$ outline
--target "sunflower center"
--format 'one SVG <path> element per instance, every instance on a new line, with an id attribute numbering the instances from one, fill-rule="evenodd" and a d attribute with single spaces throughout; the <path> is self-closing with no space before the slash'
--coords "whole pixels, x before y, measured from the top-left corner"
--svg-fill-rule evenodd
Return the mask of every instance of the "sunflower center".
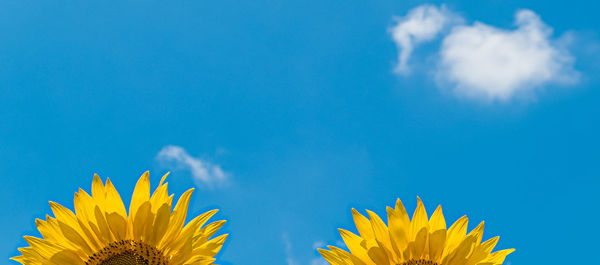
<path id="1" fill-rule="evenodd" d="M 429 260 L 421 259 L 411 259 L 399 265 L 438 265 L 437 263 Z"/>
<path id="2" fill-rule="evenodd" d="M 124 252 L 117 254 L 114 255 L 101 262 L 102 265 L 140 265 L 145 264 L 143 265 L 148 265 L 148 260 L 145 259 L 139 255 L 137 255 L 131 251 L 124 251 Z"/>
<path id="3" fill-rule="evenodd" d="M 86 265 L 168 265 L 168 259 L 164 256 L 162 252 L 154 247 L 139 241 L 127 240 L 122 240 L 110 244 L 90 257 L 86 262 Z"/>

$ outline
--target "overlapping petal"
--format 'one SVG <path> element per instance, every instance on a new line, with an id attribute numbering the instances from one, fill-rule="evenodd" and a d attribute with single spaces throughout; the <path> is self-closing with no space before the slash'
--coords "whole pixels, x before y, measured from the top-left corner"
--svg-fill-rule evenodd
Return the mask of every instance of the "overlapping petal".
<path id="1" fill-rule="evenodd" d="M 350 252 L 345 251 L 333 246 L 328 246 L 329 249 L 318 249 L 327 262 L 333 265 L 397 265 L 420 264 L 455 265 L 501 265 L 507 255 L 515 250 L 509 249 L 492 252 L 498 240 L 498 236 L 482 243 L 484 225 L 483 221 L 474 229 L 467 234 L 468 219 L 465 215 L 459 219 L 447 229 L 441 206 L 439 206 L 429 218 L 421 198 L 417 198 L 417 207 L 411 220 L 402 203 L 398 198 L 395 208 L 387 207 L 387 225 L 373 212 L 367 210 L 368 218 L 352 208 L 352 215 L 359 235 L 343 229 L 339 229 L 344 242 Z"/>
<path id="2" fill-rule="evenodd" d="M 140 248 L 150 249 L 158 253 L 170 265 L 201 264 L 214 264 L 215 256 L 224 244 L 227 234 L 212 238 L 215 233 L 222 227 L 225 221 L 216 221 L 206 225 L 207 221 L 218 211 L 213 210 L 200 215 L 185 225 L 189 203 L 193 189 L 186 191 L 172 208 L 173 195 L 169 195 L 165 175 L 154 192 L 150 194 L 149 172 L 145 172 L 136 183 L 128 213 L 119 193 L 108 178 L 104 184 L 98 175 L 94 175 L 91 196 L 82 189 L 75 193 L 74 200 L 75 212 L 55 202 L 50 203 L 54 217 L 47 216 L 45 220 L 36 219 L 36 225 L 43 238 L 25 236 L 29 247 L 19 249 L 22 255 L 12 259 L 22 264 L 29 265 L 41 265 L 88 264 L 91 258 L 109 248 L 117 248 L 121 245 L 128 245 L 131 249 Z"/>

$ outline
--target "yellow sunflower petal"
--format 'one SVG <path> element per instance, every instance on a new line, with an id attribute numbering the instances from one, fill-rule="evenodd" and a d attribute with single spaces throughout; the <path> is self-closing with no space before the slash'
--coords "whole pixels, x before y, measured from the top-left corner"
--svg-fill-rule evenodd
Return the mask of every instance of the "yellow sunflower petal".
<path id="1" fill-rule="evenodd" d="M 430 226 L 429 245 L 429 253 L 430 259 L 435 261 L 439 260 L 444 249 L 446 237 L 446 226 L 445 219 L 443 215 L 441 205 L 434 211 L 429 222 Z"/>
<path id="2" fill-rule="evenodd" d="M 417 197 L 418 203 L 417 207 L 414 212 L 411 224 L 410 236 L 412 241 L 414 242 L 412 250 L 412 258 L 419 259 L 423 257 L 427 254 L 428 250 L 427 244 L 429 227 L 428 216 L 425 209 L 423 203 L 419 197 Z"/>
<path id="3" fill-rule="evenodd" d="M 444 255 L 445 255 L 453 251 L 462 241 L 466 236 L 468 221 L 468 217 L 464 216 L 460 218 L 448 229 L 446 243 L 447 241 L 444 251 Z"/>
<path id="4" fill-rule="evenodd" d="M 401 213 L 388 207 L 387 209 L 389 230 L 391 241 L 395 252 L 398 257 L 404 257 L 409 256 L 408 249 L 409 236 L 410 228 L 410 219 L 407 223 L 404 219 L 404 217 L 408 218 L 407 216 L 403 216 Z"/>
<path id="5" fill-rule="evenodd" d="M 337 247 L 333 246 L 328 246 L 328 248 L 334 252 L 339 257 L 344 260 L 345 264 L 360 265 L 365 265 L 365 262 L 362 261 L 358 258 L 350 253 Z"/>
<path id="6" fill-rule="evenodd" d="M 328 245 L 329 250 L 318 250 L 321 254 L 330 264 L 341 265 L 421 265 L 425 264 L 440 265 L 501 265 L 507 255 L 511 253 L 513 249 L 490 253 L 498 241 L 498 236 L 482 243 L 484 227 L 483 221 L 477 227 L 467 234 L 468 218 L 463 216 L 447 229 L 441 206 L 438 206 L 429 220 L 422 200 L 417 196 L 417 205 L 411 221 L 401 201 L 397 200 L 395 208 L 387 207 L 388 222 L 387 226 L 374 212 L 367 210 L 369 219 L 360 214 L 356 210 L 352 209 L 353 218 L 360 236 L 343 229 L 338 229 L 349 252 Z"/>
<path id="7" fill-rule="evenodd" d="M 182 194 L 176 205 L 172 215 L 170 219 L 169 226 L 165 235 L 162 240 L 159 244 L 159 247 L 165 246 L 173 241 L 179 233 L 183 227 L 187 214 L 187 210 L 189 203 L 190 198 L 192 193 L 194 189 L 192 188 Z"/>
<path id="8" fill-rule="evenodd" d="M 347 230 L 342 229 L 338 229 L 341 235 L 344 242 L 353 255 L 354 255 L 366 264 L 369 265 L 376 265 L 371 259 L 368 254 L 367 251 L 361 244 L 363 241 L 363 239 Z"/>
<path id="9" fill-rule="evenodd" d="M 100 178 L 97 174 L 94 174 L 93 180 L 92 183 L 92 196 L 97 202 L 99 204 L 103 207 L 105 198 L 104 186 Z"/>
<path id="10" fill-rule="evenodd" d="M 318 249 L 318 251 L 329 264 L 334 265 L 343 265 L 348 264 L 344 260 L 333 252 L 333 251 L 321 249 Z"/>
<path id="11" fill-rule="evenodd" d="M 82 250 L 89 255 L 94 252 L 90 246 L 89 239 L 84 238 L 84 234 L 80 226 L 74 213 L 69 210 L 61 205 L 54 202 L 50 202 L 51 207 L 54 214 L 58 223 L 60 229 L 64 237 L 73 244 L 77 246 Z"/>
<path id="12" fill-rule="evenodd" d="M 474 236 L 476 239 L 476 244 L 480 244 L 482 240 L 484 230 L 484 226 L 485 222 L 483 220 L 477 227 L 470 232 L 467 236 Z"/>
<path id="13" fill-rule="evenodd" d="M 35 219 L 35 223 L 43 238 L 25 237 L 29 247 L 19 248 L 21 256 L 10 258 L 20 263 L 27 265 L 92 265 L 115 264 L 109 259 L 129 260 L 134 259 L 145 264 L 204 265 L 214 264 L 214 257 L 221 249 L 228 235 L 211 238 L 223 225 L 226 221 L 217 221 L 204 226 L 208 219 L 215 214 L 216 210 L 210 211 L 193 219 L 188 225 L 184 226 L 192 190 L 188 190 L 180 198 L 172 212 L 173 195 L 168 195 L 165 175 L 151 197 L 148 171 L 139 178 L 133 193 L 128 215 L 121 197 L 111 181 L 107 179 L 105 185 L 96 173 L 93 178 L 91 196 L 81 188 L 74 196 L 75 213 L 55 202 L 49 202 L 55 217 L 46 216 L 46 220 Z"/>
<path id="14" fill-rule="evenodd" d="M 149 236 L 148 243 L 153 245 L 159 242 L 163 237 L 167 230 L 170 221 L 171 213 L 171 206 L 165 203 L 157 211 L 153 226 L 152 232 Z"/>
<path id="15" fill-rule="evenodd" d="M 148 201 L 150 196 L 150 190 L 149 173 L 147 170 L 140 178 L 136 184 L 132 197 L 129 210 L 129 217 L 135 221 L 135 215 L 139 208 L 143 203 Z"/>
<path id="16" fill-rule="evenodd" d="M 127 212 L 124 204 L 118 192 L 109 178 L 107 178 L 105 188 L 104 187 L 105 192 L 105 196 L 106 202 L 105 206 L 108 213 L 118 213 L 121 217 L 126 218 L 127 216 Z"/>
<path id="17" fill-rule="evenodd" d="M 353 218 L 357 229 L 361 237 L 367 239 L 371 239 L 375 237 L 374 234 L 373 229 L 370 222 L 366 217 L 359 213 L 356 209 L 353 208 L 351 209 Z"/>
<path id="18" fill-rule="evenodd" d="M 390 265 L 390 260 L 385 251 L 380 247 L 372 247 L 368 249 L 367 253 L 370 258 L 375 264 L 380 265 Z"/>
<path id="19" fill-rule="evenodd" d="M 385 252 L 388 257 L 393 261 L 397 261 L 399 258 L 394 250 L 392 245 L 388 228 L 378 215 L 371 211 L 367 210 L 373 231 L 377 240 L 379 244 Z"/>
<path id="20" fill-rule="evenodd" d="M 493 253 L 485 259 L 484 260 L 482 263 L 484 263 L 488 262 L 494 264 L 502 264 L 504 261 L 506 257 L 506 256 L 515 251 L 515 249 L 504 249 L 506 250 L 501 250 Z"/>

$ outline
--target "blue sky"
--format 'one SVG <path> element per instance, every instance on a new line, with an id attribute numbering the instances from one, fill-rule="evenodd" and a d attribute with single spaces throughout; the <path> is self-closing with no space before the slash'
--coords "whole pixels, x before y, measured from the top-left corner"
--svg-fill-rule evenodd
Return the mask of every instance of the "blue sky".
<path id="1" fill-rule="evenodd" d="M 189 187 L 197 186 L 190 211 L 197 214 L 213 208 L 221 209 L 216 218 L 229 220 L 223 231 L 232 234 L 218 258 L 219 264 L 318 265 L 320 261 L 314 246 L 339 243 L 338 226 L 355 232 L 349 208 L 370 209 L 382 215 L 399 197 L 412 212 L 420 195 L 430 213 L 441 203 L 449 223 L 466 214 L 471 218 L 470 228 L 485 219 L 485 238 L 501 235 L 498 248 L 517 248 L 505 264 L 592 264 L 600 261 L 595 254 L 599 233 L 592 223 L 600 217 L 597 211 L 600 162 L 599 17 L 597 4 L 576 0 L 565 3 L 542 1 L 184 1 L 16 1 L 0 2 L 0 175 L 4 183 L 0 187 L 0 258 L 0 264 L 16 264 L 8 260 L 24 242 L 22 235 L 37 235 L 33 220 L 50 213 L 48 199 L 72 207 L 73 193 L 80 187 L 89 190 L 94 172 L 111 179 L 127 201 L 137 179 L 147 169 L 155 184 L 166 171 L 171 171 L 170 187 L 177 196 Z M 392 36 L 402 22 L 410 21 L 409 12 L 429 3 L 447 21 L 429 35 L 413 31 L 401 31 L 413 48 L 406 65 L 411 71 L 398 71 L 399 54 L 404 47 Z M 464 37 L 499 36 L 501 48 L 475 53 Z M 512 52 L 518 60 L 497 66 L 498 50 Z M 531 13 L 520 26 L 515 24 L 515 14 L 525 8 Z"/>

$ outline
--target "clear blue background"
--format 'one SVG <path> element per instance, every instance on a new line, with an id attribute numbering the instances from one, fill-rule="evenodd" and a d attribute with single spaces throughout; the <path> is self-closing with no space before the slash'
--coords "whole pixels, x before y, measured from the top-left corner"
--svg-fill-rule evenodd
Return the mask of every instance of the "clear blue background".
<path id="1" fill-rule="evenodd" d="M 600 260 L 596 252 L 600 233 L 596 226 L 600 169 L 599 48 L 584 43 L 597 40 L 599 6 L 588 1 L 446 1 L 448 7 L 467 18 L 510 29 L 517 8 L 532 8 L 558 35 L 573 29 L 585 37 L 571 49 L 577 58 L 576 67 L 585 78 L 574 87 L 545 87 L 535 101 L 486 104 L 462 100 L 440 91 L 426 73 L 417 73 L 405 78 L 392 73 L 397 51 L 387 31 L 394 15 L 403 15 L 422 1 L 229 1 L 44 1 L 10 0 L 0 2 L 0 212 L 0 264 L 13 264 L 8 258 L 18 254 L 16 248 L 25 245 L 22 235 L 37 235 L 33 219 L 49 213 L 48 199 L 72 207 L 72 197 L 78 186 L 89 190 L 93 172 L 112 179 L 127 202 L 139 174 L 148 169 L 155 184 L 168 169 L 157 164 L 155 156 L 164 145 L 180 145 L 193 155 L 209 159 L 233 174 L 230 187 L 215 190 L 197 189 L 190 212 L 197 213 L 217 207 L 222 210 L 216 217 L 230 220 L 222 231 L 232 234 L 217 261 L 222 264 L 286 264 L 286 258 L 293 258 L 300 265 L 307 265 L 318 256 L 312 245 L 319 240 L 332 245 L 341 239 L 335 228 L 342 227 L 355 231 L 349 208 L 371 209 L 382 215 L 400 197 L 412 212 L 418 195 L 423 198 L 430 214 L 441 203 L 449 223 L 466 213 L 474 224 L 486 220 L 486 238 L 501 234 L 500 248 L 517 248 L 507 260 L 511 264 L 595 264 Z M 194 184 L 188 171 L 175 171 L 170 178 L 172 191 L 178 195 Z M 422 60 L 437 49 L 435 43 L 419 49 L 412 60 Z M 285 234 L 292 247 L 286 251 Z"/>

